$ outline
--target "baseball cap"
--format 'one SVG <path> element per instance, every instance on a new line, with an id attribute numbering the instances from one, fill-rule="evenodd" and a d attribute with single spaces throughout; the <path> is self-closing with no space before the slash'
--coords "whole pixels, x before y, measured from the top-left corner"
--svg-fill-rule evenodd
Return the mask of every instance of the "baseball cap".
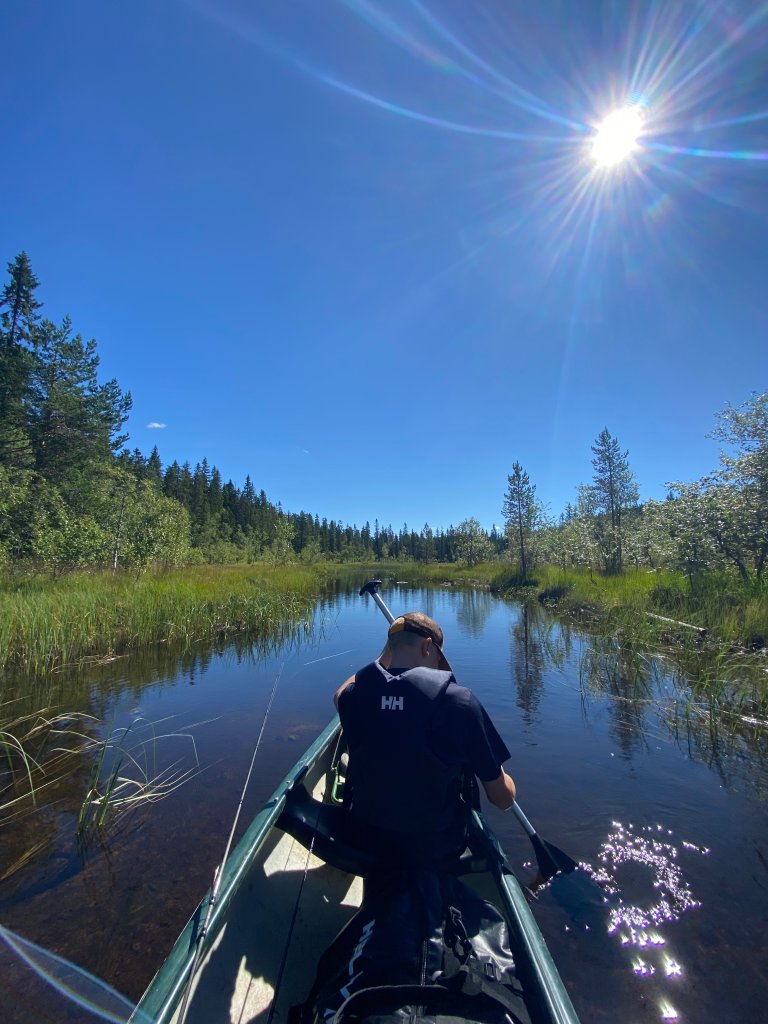
<path id="1" fill-rule="evenodd" d="M 450 666 L 442 651 L 444 638 L 442 629 L 433 619 L 421 612 L 408 612 L 394 619 L 388 630 L 388 636 L 392 636 L 399 632 L 411 632 L 431 639 L 439 654 L 439 668 L 450 671 Z"/>

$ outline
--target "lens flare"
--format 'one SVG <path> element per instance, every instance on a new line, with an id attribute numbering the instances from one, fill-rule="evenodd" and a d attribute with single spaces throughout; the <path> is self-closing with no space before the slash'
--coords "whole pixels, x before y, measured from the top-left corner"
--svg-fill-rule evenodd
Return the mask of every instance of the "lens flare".
<path id="1" fill-rule="evenodd" d="M 149 1017 L 137 1009 L 133 1003 L 101 980 L 77 965 L 28 940 L 0 924 L 0 937 L 17 956 L 32 969 L 40 979 L 91 1016 L 116 1024 L 125 1024 L 129 1019 L 136 1024 L 151 1024 Z"/>
<path id="2" fill-rule="evenodd" d="M 607 116 L 599 126 L 593 138 L 591 151 L 593 160 L 598 167 L 612 167 L 625 161 L 638 147 L 638 141 L 643 125 L 643 116 L 638 106 L 629 106 L 616 110 Z"/>

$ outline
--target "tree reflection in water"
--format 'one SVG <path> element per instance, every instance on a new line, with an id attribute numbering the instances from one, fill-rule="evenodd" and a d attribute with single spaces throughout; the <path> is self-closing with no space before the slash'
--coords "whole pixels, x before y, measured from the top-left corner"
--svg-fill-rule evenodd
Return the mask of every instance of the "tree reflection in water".
<path id="1" fill-rule="evenodd" d="M 519 614 L 510 631 L 510 673 L 517 689 L 517 703 L 523 713 L 523 720 L 529 725 L 536 718 L 540 701 L 544 691 L 544 673 L 551 668 L 561 668 L 569 659 L 572 652 L 572 631 L 566 626 L 559 625 L 537 601 L 526 601 L 520 605 Z"/>
<path id="2" fill-rule="evenodd" d="M 653 651 L 618 633 L 608 636 L 589 636 L 579 662 L 579 678 L 585 707 L 591 698 L 607 699 L 613 734 L 624 756 L 629 759 L 633 751 L 648 744 L 661 727 L 691 759 L 705 764 L 717 773 L 724 787 L 731 788 L 737 780 L 747 782 L 763 797 L 768 796 L 768 727 L 759 678 L 766 670 L 759 657 L 724 657 L 713 652 Z"/>
<path id="3" fill-rule="evenodd" d="M 464 634 L 476 638 L 481 638 L 487 622 L 495 606 L 495 600 L 488 590 L 474 589 L 462 591 L 457 595 L 456 612 L 456 619 Z"/>

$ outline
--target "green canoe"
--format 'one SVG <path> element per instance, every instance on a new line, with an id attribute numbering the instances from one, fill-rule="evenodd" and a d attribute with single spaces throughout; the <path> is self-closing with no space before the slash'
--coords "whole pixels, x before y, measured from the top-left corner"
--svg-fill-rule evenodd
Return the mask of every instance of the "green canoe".
<path id="1" fill-rule="evenodd" d="M 160 1024 L 177 1021 L 191 972 L 186 1020 L 190 1024 L 267 1021 L 277 1024 L 287 1021 L 288 1009 L 306 998 L 321 953 L 360 906 L 364 882 L 345 861 L 345 849 L 311 819 L 309 794 L 329 802 L 336 777 L 333 768 L 339 750 L 340 726 L 335 718 L 298 762 L 257 815 L 226 862 L 205 936 L 198 939 L 209 906 L 209 894 L 203 899 L 139 1003 L 132 1020 Z M 507 921 L 517 972 L 531 1024 L 578 1024 L 577 1016 L 523 893 L 485 819 L 473 811 L 470 851 L 461 880 L 497 906 Z"/>

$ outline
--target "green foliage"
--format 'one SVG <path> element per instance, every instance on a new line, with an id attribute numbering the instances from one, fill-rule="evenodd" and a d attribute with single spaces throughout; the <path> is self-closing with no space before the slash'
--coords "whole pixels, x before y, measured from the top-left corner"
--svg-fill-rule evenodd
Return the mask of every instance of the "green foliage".
<path id="1" fill-rule="evenodd" d="M 110 728 L 105 739 L 95 742 L 88 752 L 95 755 L 89 785 L 81 805 L 77 825 L 77 834 L 81 842 L 88 842 L 94 834 L 103 835 L 109 826 L 113 826 L 129 812 L 149 803 L 155 803 L 168 796 L 199 772 L 200 767 L 193 734 L 175 732 L 158 735 L 153 724 L 137 717 L 127 728 Z M 178 768 L 175 763 L 168 767 L 157 768 L 158 747 L 164 740 L 182 738 L 189 741 L 194 755 L 194 765 L 186 769 Z"/>
<path id="2" fill-rule="evenodd" d="M 462 521 L 457 528 L 456 556 L 458 561 L 471 568 L 481 562 L 487 561 L 494 555 L 489 539 L 476 518 L 469 518 Z"/>
<path id="3" fill-rule="evenodd" d="M 73 335 L 71 323 L 66 317 L 60 328 L 45 319 L 36 329 L 34 335 L 35 363 L 28 402 L 37 469 L 43 477 L 61 487 L 64 494 L 77 480 L 72 471 L 92 470 L 94 466 L 107 464 L 128 437 L 119 433 L 131 408 L 131 395 L 123 395 L 114 379 L 100 386 L 96 375 L 99 363 L 94 339 L 85 344 L 80 335 Z"/>
<path id="4" fill-rule="evenodd" d="M 267 553 L 267 561 L 273 565 L 284 565 L 295 559 L 292 543 L 295 532 L 295 526 L 288 517 L 282 516 L 275 522 L 274 539 Z"/>
<path id="5" fill-rule="evenodd" d="M 190 525 L 188 512 L 179 503 L 162 495 L 149 482 L 137 481 L 125 508 L 125 538 L 121 546 L 122 564 L 144 570 L 153 564 L 180 565 L 186 561 L 189 551 Z"/>

